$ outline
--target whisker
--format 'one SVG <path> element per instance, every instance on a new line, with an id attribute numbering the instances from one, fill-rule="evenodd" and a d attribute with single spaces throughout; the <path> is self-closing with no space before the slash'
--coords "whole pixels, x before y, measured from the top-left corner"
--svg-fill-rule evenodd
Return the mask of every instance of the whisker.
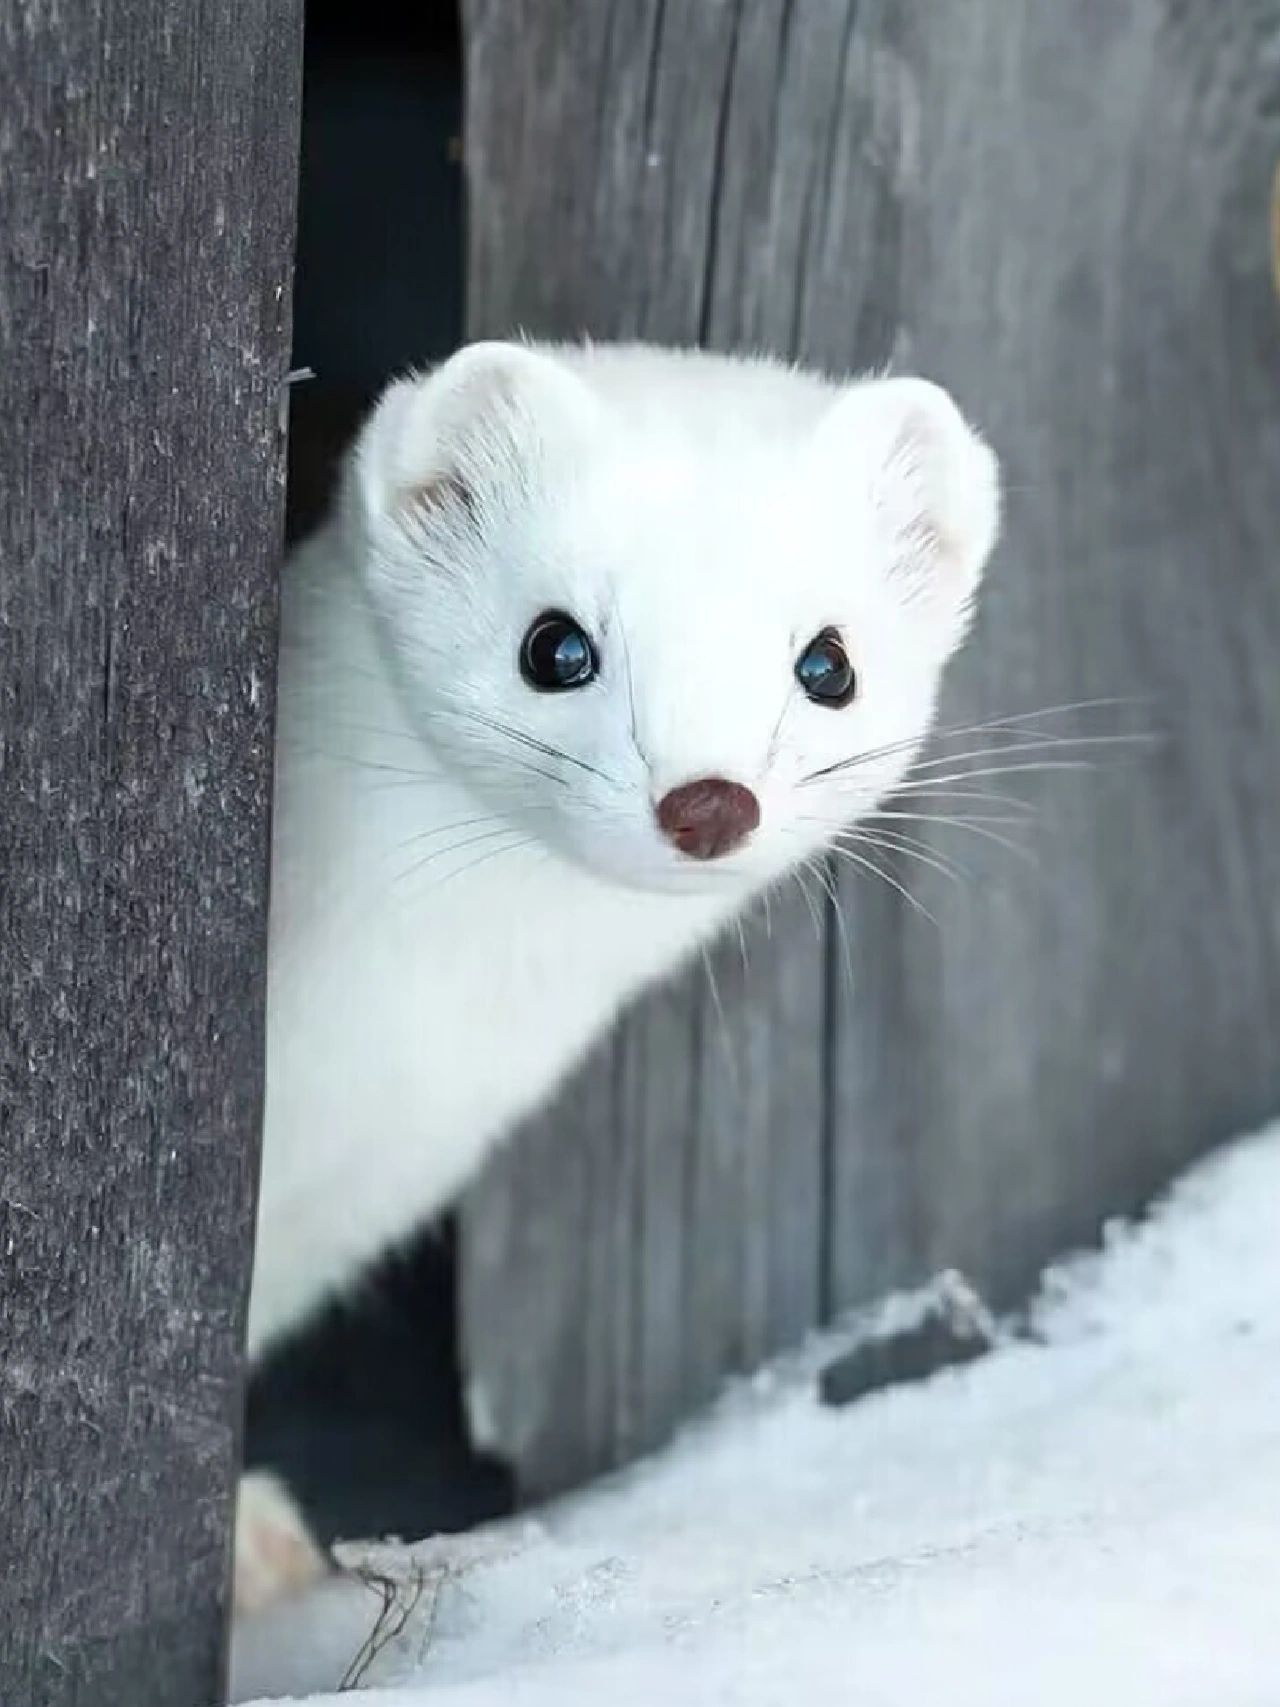
<path id="1" fill-rule="evenodd" d="M 804 880 L 806 875 L 811 874 L 811 861 L 807 860 L 795 869 L 794 874 L 800 891 L 813 924 L 816 941 L 821 944 L 823 940 L 822 919 Z"/>
<path id="2" fill-rule="evenodd" d="M 622 621 L 620 608 L 615 594 L 614 607 L 614 616 L 617 628 L 622 644 L 627 683 L 630 733 L 633 746 L 643 759 L 638 734 L 638 723 L 631 658 L 625 627 Z"/>
<path id="3" fill-rule="evenodd" d="M 1023 829 L 1031 829 L 1037 827 L 1024 817 L 960 815 L 937 813 L 917 813 L 894 810 L 871 810 L 855 820 L 831 819 L 806 814 L 797 821 L 816 824 L 831 832 L 848 830 L 860 825 L 878 826 L 883 820 L 903 821 L 922 824 L 935 824 L 948 828 L 962 829 L 1003 848 L 1035 866 L 1036 862 L 1029 849 L 989 827 L 995 825 L 1006 825 Z"/>
<path id="4" fill-rule="evenodd" d="M 1063 745 L 1107 743 L 1147 744 L 1156 738 L 1150 732 L 1117 732 L 1097 735 L 1064 733 L 1056 734 L 1042 727 L 1039 720 L 1052 716 L 1093 709 L 1113 708 L 1143 704 L 1141 699 L 1111 697 L 1069 702 L 1032 711 L 960 725 L 940 726 L 930 732 L 929 740 L 944 741 L 969 735 L 990 734 L 1010 737 L 1010 743 L 992 751 L 1010 751 L 1034 741 Z M 910 736 L 854 755 L 811 773 L 802 780 L 802 785 L 901 753 L 921 744 L 920 736 Z M 948 755 L 944 755 L 922 763 L 946 763 Z M 949 758 L 954 762 L 973 755 L 952 753 Z"/>
<path id="5" fill-rule="evenodd" d="M 382 775 L 388 780 L 372 785 L 384 789 L 429 786 L 466 786 L 465 778 L 503 773 L 501 767 L 494 765 L 458 764 L 459 776 L 452 776 L 443 771 L 421 771 L 383 761 L 370 760 L 354 755 L 314 747 L 294 749 L 305 754 Z M 567 779 L 523 760 L 517 762 L 507 759 L 506 764 L 560 785 L 568 786 Z"/>
<path id="6" fill-rule="evenodd" d="M 975 874 L 958 859 L 941 848 L 935 846 L 922 836 L 894 829 L 886 829 L 880 826 L 857 825 L 854 833 L 862 835 L 890 850 L 896 849 L 927 861 L 935 861 L 957 882 L 974 882 Z"/>
<path id="7" fill-rule="evenodd" d="M 914 763 L 909 767 L 908 776 L 946 764 L 957 764 L 970 759 L 980 760 L 1005 754 L 1015 755 L 1041 751 L 1057 751 L 1063 748 L 1092 748 L 1120 745 L 1132 746 L 1149 744 L 1154 738 L 1148 735 L 1119 733 L 1083 735 L 1046 736 L 1035 734 L 1026 738 L 1010 730 L 1017 737 L 1010 743 L 1000 746 L 977 748 L 961 753 L 950 753 Z"/>
<path id="8" fill-rule="evenodd" d="M 505 854 L 512 854 L 535 845 L 536 838 L 528 837 L 511 844 L 490 850 L 441 877 L 427 892 L 434 892 L 456 878 L 473 871 L 486 862 Z"/>
<path id="9" fill-rule="evenodd" d="M 867 815 L 869 820 L 878 820 L 882 818 L 899 819 L 925 823 L 933 823 L 950 828 L 965 829 L 1008 851 L 1035 866 L 1036 862 L 1027 848 L 989 828 L 994 823 L 1004 823 L 1027 827 L 1023 819 L 969 818 L 945 815 L 921 814 L 894 812 L 874 812 Z"/>
<path id="10" fill-rule="evenodd" d="M 481 727 L 535 753 L 541 753 L 546 758 L 557 758 L 595 775 L 602 775 L 583 758 L 577 758 L 537 736 L 495 717 L 487 717 L 481 712 L 451 712 L 455 716 Z"/>
<path id="11" fill-rule="evenodd" d="M 1002 814 L 960 814 L 937 812 L 916 812 L 887 809 L 867 808 L 860 811 L 838 815 L 798 814 L 796 821 L 815 825 L 829 831 L 837 831 L 878 820 L 896 820 L 926 824 L 934 823 L 959 826 L 978 825 L 999 825 L 1028 830 L 1040 827 L 1026 815 Z"/>
<path id="12" fill-rule="evenodd" d="M 806 863 L 816 876 L 828 899 L 835 924 L 841 955 L 842 967 L 847 989 L 852 989 L 854 980 L 851 945 L 844 913 L 840 903 L 838 889 L 834 875 L 824 861 L 815 858 Z"/>
<path id="13" fill-rule="evenodd" d="M 705 944 L 700 951 L 709 989 L 719 1025 L 721 1045 L 730 1070 L 731 1079 L 736 1083 L 738 1078 L 738 1065 L 711 955 Z"/>
<path id="14" fill-rule="evenodd" d="M 869 764 L 879 759 L 891 757 L 921 744 L 921 737 L 912 737 L 873 748 L 854 754 L 813 771 L 802 778 L 798 786 L 806 786 Z"/>
<path id="15" fill-rule="evenodd" d="M 848 830 L 833 839 L 833 845 L 839 849 L 851 842 L 872 846 L 890 854 L 900 854 L 912 858 L 944 875 L 948 880 L 962 885 L 973 880 L 973 873 L 957 865 L 915 838 L 900 838 L 898 833 L 885 831 L 875 834 L 857 830 Z"/>
<path id="16" fill-rule="evenodd" d="M 425 775 L 420 778 L 408 776 L 402 778 L 392 777 L 382 780 L 375 780 L 369 784 L 369 792 L 383 792 L 420 786 L 430 783 L 438 786 L 451 785 L 455 787 L 471 787 L 468 782 L 441 774 L 432 776 Z M 491 773 L 483 767 L 468 766 L 465 773 L 467 777 L 482 776 L 488 774 L 501 774 L 495 766 Z M 529 774 L 540 774 L 531 770 Z"/>
<path id="17" fill-rule="evenodd" d="M 980 723 L 964 726 L 942 725 L 934 732 L 940 735 L 977 732 L 1034 723 L 1050 716 L 1062 716 L 1083 711 L 1106 709 L 1131 709 L 1151 704 L 1149 700 L 1140 696 L 1107 696 L 1064 702 L 1027 711 L 994 718 Z"/>
<path id="18" fill-rule="evenodd" d="M 1036 816 L 1036 806 L 1030 801 L 1026 801 L 1018 794 L 1000 794 L 994 789 L 935 789 L 931 786 L 915 790 L 915 801 L 973 801 L 978 806 L 1002 806 L 1002 814 L 966 814 L 966 820 L 974 823 L 1031 824 Z M 896 801 L 898 789 L 885 796 L 888 802 Z M 870 811 L 877 811 L 878 807 L 870 807 Z"/>
<path id="19" fill-rule="evenodd" d="M 938 778 L 909 779 L 899 784 L 893 793 L 900 794 L 931 792 L 933 783 L 948 783 L 969 778 L 978 779 L 1011 775 L 1064 771 L 1071 772 L 1096 772 L 1099 767 L 1087 759 L 1065 760 L 1043 760 L 1031 763 L 1011 765 L 1001 765 L 952 773 Z"/>
<path id="20" fill-rule="evenodd" d="M 837 846 L 830 850 L 834 857 L 847 860 L 872 873 L 892 888 L 918 913 L 925 918 L 937 929 L 941 929 L 939 921 L 907 888 L 892 875 L 863 855 L 847 847 Z"/>
<path id="21" fill-rule="evenodd" d="M 735 920 L 737 937 L 741 962 L 745 981 L 750 979 L 749 957 L 747 949 L 746 934 L 742 914 L 737 914 Z"/>
<path id="22" fill-rule="evenodd" d="M 423 739 L 416 731 L 409 729 L 396 729 L 342 719 L 333 721 L 331 725 L 336 731 L 359 735 L 367 735 L 373 738 L 406 741 L 419 747 L 423 746 Z"/>
<path id="23" fill-rule="evenodd" d="M 1006 817 L 969 818 L 964 821 L 1008 822 L 1033 827 L 1039 810 L 1034 803 L 1013 795 L 986 789 L 954 787 L 950 788 L 922 785 L 912 791 L 912 800 L 926 803 L 932 800 L 969 802 L 1006 808 L 1014 815 Z M 865 800 L 863 789 L 860 785 L 834 788 L 833 793 L 855 795 L 862 803 L 858 809 L 832 822 L 849 823 L 857 815 L 869 816 L 877 810 Z M 897 800 L 900 790 L 894 790 L 885 797 L 891 802 Z"/>
<path id="24" fill-rule="evenodd" d="M 1044 751 L 1074 751 L 1112 745 L 1132 746 L 1149 744 L 1155 737 L 1136 734 L 1115 734 L 1092 736 L 1045 736 L 1033 731 L 1020 731 L 1010 728 L 999 732 L 1009 738 L 998 744 L 961 752 L 945 752 L 930 758 L 921 758 L 910 763 L 905 774 L 909 777 L 946 765 Z M 871 749 L 813 773 L 802 781 L 808 783 L 857 771 L 866 764 L 910 748 L 913 743 L 907 742 L 888 748 Z"/>
<path id="25" fill-rule="evenodd" d="M 396 845 L 399 850 L 418 844 L 432 837 L 504 821 L 503 814 L 491 813 L 432 827 L 417 832 Z"/>
<path id="26" fill-rule="evenodd" d="M 987 789 L 937 786 L 930 784 L 921 786 L 915 790 L 917 798 L 928 797 L 943 800 L 969 801 L 1006 807 L 1021 815 L 1023 821 L 1034 818 L 1037 810 L 1034 804 L 1019 796 Z M 893 799 L 899 791 L 895 790 L 887 797 Z"/>
<path id="27" fill-rule="evenodd" d="M 1000 825 L 1016 827 L 1026 830 L 1038 828 L 1026 814 L 968 814 L 903 812 L 891 809 L 873 809 L 862 816 L 866 819 L 896 819 L 924 823 L 936 823 L 960 826 L 977 825 Z"/>
<path id="28" fill-rule="evenodd" d="M 434 849 L 409 866 L 395 881 L 403 881 L 438 859 L 449 855 L 514 832 L 509 824 L 503 823 L 499 828 L 487 831 L 451 844 L 443 848 Z"/>
<path id="29" fill-rule="evenodd" d="M 495 812 L 452 822 L 446 825 L 431 826 L 412 835 L 396 845 L 398 850 L 419 844 L 433 837 L 449 833 L 507 821 L 506 814 Z M 555 809 L 548 804 L 522 802 L 518 803 L 519 812 L 551 812 Z"/>
<path id="30" fill-rule="evenodd" d="M 613 786 L 617 786 L 613 779 L 593 764 L 519 728 L 475 711 L 463 712 L 451 707 L 448 714 L 463 721 L 469 721 L 546 756 L 575 767 Z"/>
<path id="31" fill-rule="evenodd" d="M 515 764 L 528 773 L 565 787 L 572 787 L 571 780 L 562 775 L 530 763 L 527 759 L 516 760 L 508 759 L 506 763 Z M 486 767 L 476 767 L 473 774 L 494 773 L 498 767 L 491 765 Z M 473 767 L 467 766 L 468 771 Z"/>
<path id="32" fill-rule="evenodd" d="M 789 688 L 784 698 L 779 716 L 771 734 L 766 750 L 767 754 L 767 763 L 772 764 L 777 754 L 782 730 L 789 711 L 795 702 L 794 692 Z"/>
<path id="33" fill-rule="evenodd" d="M 331 762 L 347 764 L 355 768 L 390 774 L 418 782 L 446 782 L 451 780 L 441 772 L 430 772 L 393 764 L 383 761 L 375 761 L 352 754 L 338 752 L 314 746 L 296 746 L 290 742 L 290 749 L 308 757 L 325 759 Z"/>

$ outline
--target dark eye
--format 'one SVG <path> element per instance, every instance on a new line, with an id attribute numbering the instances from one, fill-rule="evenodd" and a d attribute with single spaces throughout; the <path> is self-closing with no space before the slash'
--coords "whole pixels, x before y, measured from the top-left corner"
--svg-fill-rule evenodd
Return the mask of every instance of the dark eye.
<path id="1" fill-rule="evenodd" d="M 563 612 L 547 611 L 537 617 L 526 633 L 520 649 L 520 670 L 526 682 L 539 691 L 562 691 L 587 685 L 597 674 L 598 661 L 592 641 L 578 622 Z"/>
<path id="2" fill-rule="evenodd" d="M 803 650 L 795 664 L 795 677 L 810 700 L 827 707 L 840 708 L 849 704 L 856 694 L 857 678 L 840 635 L 834 628 L 824 628 Z"/>

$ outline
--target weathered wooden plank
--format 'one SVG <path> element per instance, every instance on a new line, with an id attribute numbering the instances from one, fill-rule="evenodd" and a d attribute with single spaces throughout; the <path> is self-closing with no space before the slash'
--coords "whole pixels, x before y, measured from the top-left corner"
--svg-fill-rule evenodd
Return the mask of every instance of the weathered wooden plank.
<path id="1" fill-rule="evenodd" d="M 859 19 L 906 125 L 896 155 L 901 195 L 902 359 L 951 383 L 1003 452 L 1009 489 L 1006 533 L 975 640 L 951 682 L 943 719 L 958 723 L 1098 695 L 1139 695 L 1140 707 L 1058 721 L 1078 730 L 1142 724 L 1160 733 L 1158 749 L 1118 766 L 1100 751 L 1096 773 L 1007 779 L 1037 810 L 1034 871 L 969 833 L 922 828 L 973 874 L 958 891 L 910 858 L 893 866 L 941 920 L 941 931 L 845 879 L 859 973 L 839 998 L 834 1051 L 833 1298 L 844 1303 L 953 1262 L 1001 1297 L 1016 1296 L 1054 1252 L 1095 1237 L 1103 1217 L 1139 1207 L 1186 1159 L 1280 1107 L 1280 824 L 1274 788 L 1280 772 L 1280 317 L 1268 289 L 1267 194 L 1280 142 L 1280 3 L 1213 11 L 1150 0 L 1097 7 L 912 7 Z"/>
<path id="2" fill-rule="evenodd" d="M 509 1149 L 464 1211 L 464 1319 L 475 1415 L 483 1433 L 516 1458 L 526 1493 L 560 1486 L 652 1444 L 715 1390 L 727 1371 L 749 1367 L 820 1318 L 823 1283 L 824 1039 L 829 950 L 820 889 L 791 893 L 749 926 L 745 947 L 732 940 L 683 983 L 648 1002 L 546 1117 Z M 799 32 L 787 4 L 560 4 L 468 6 L 468 175 L 471 192 L 469 301 L 472 331 L 626 336 L 728 347 L 757 344 L 848 364 L 862 339 L 866 361 L 884 356 L 869 331 L 842 326 L 821 348 L 803 323 L 794 288 L 824 227 L 806 207 L 820 196 L 812 181 L 840 123 L 844 8 L 824 8 Z M 841 213 L 856 223 L 871 216 L 862 203 Z"/>
<path id="3" fill-rule="evenodd" d="M 249 1265 L 259 1109 L 274 632 L 301 42 L 301 0 L 177 12 L 166 0 L 0 1 L 0 707 L 0 1593 L 0 1700 L 24 1707 L 169 1707 L 220 1700 L 230 1501 L 239 1435 L 241 1327 Z"/>
<path id="4" fill-rule="evenodd" d="M 985 615 L 943 713 L 951 723 L 1101 695 L 1138 695 L 1165 744 L 1136 765 L 1014 783 L 1039 808 L 1038 873 L 975 838 L 936 840 L 975 874 L 954 894 L 908 860 L 895 867 L 943 923 L 937 933 L 886 890 L 840 878 L 855 967 L 846 981 L 831 930 L 815 949 L 796 901 L 745 989 L 725 993 L 729 1036 L 771 1098 L 735 1101 L 705 984 L 658 997 L 484 1185 L 464 1214 L 465 1322 L 478 1415 L 488 1437 L 516 1455 L 528 1492 L 559 1485 L 651 1441 L 718 1379 L 833 1307 L 957 1261 L 1006 1298 L 1053 1252 L 1094 1234 L 1103 1215 L 1135 1205 L 1189 1155 L 1280 1103 L 1277 810 L 1267 791 L 1278 767 L 1277 328 L 1267 289 L 1266 190 L 1277 151 L 1278 0 L 1217 17 L 1162 0 L 1073 9 L 828 0 L 472 1 L 466 5 L 472 328 L 762 345 L 840 370 L 892 360 L 948 381 L 1006 458 L 1011 520 Z M 786 1306 L 769 1314 L 747 1276 L 769 1271 Z M 743 1180 L 772 1180 L 768 1207 Z"/>

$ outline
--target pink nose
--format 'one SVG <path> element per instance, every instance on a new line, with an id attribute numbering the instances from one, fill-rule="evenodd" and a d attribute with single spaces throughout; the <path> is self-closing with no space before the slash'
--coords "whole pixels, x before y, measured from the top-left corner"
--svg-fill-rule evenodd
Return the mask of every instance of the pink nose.
<path id="1" fill-rule="evenodd" d="M 656 806 L 657 821 L 664 834 L 682 853 L 694 859 L 711 860 L 726 854 L 741 845 L 760 822 L 759 802 L 753 792 L 745 786 L 720 778 L 707 778 L 688 783 L 668 792 Z"/>

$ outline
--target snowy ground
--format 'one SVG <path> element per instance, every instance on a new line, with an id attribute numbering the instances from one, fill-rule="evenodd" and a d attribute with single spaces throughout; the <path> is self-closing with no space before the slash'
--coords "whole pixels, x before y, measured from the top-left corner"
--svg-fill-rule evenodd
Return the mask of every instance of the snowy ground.
<path id="1" fill-rule="evenodd" d="M 393 1554 L 389 1568 L 404 1579 L 394 1617 L 416 1602 L 399 1637 L 353 1667 L 380 1602 L 367 1585 L 335 1581 L 307 1602 L 241 1632 L 237 1650 L 238 1695 L 336 1690 L 354 1672 L 382 1707 L 801 1707 L 810 1702 L 884 1707 L 1280 1707 L 1280 1127 L 1195 1171 L 1141 1229 L 1114 1234 L 1105 1253 L 1053 1271 L 1032 1318 L 1038 1342 L 1012 1341 L 978 1363 L 832 1411 L 814 1402 L 813 1357 L 737 1395 L 658 1460 L 442 1566 L 437 1555 Z"/>

